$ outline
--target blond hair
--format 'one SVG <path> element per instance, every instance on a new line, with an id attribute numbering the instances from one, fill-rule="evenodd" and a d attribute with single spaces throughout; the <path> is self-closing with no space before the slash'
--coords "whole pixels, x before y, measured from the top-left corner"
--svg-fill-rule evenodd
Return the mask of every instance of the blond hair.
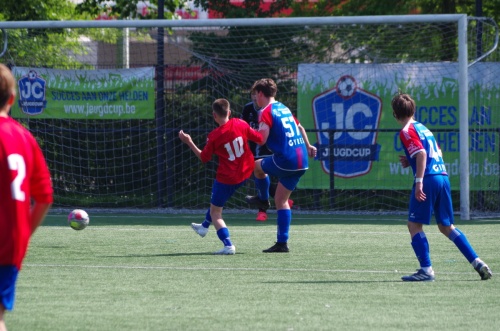
<path id="1" fill-rule="evenodd" d="M 0 64 L 0 109 L 4 108 L 11 97 L 11 96 L 16 94 L 15 85 L 15 80 L 9 68 L 3 64 Z"/>

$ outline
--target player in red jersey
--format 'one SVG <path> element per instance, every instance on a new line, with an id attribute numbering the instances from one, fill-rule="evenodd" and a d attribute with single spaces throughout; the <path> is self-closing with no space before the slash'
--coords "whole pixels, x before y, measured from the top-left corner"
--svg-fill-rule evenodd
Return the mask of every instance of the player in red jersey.
<path id="1" fill-rule="evenodd" d="M 243 120 L 234 118 L 230 119 L 231 112 L 229 102 L 225 99 L 216 99 L 212 106 L 214 120 L 220 126 L 209 133 L 205 147 L 201 150 L 195 145 L 190 136 L 181 130 L 178 137 L 188 145 L 198 158 L 204 163 L 210 161 L 213 155 L 217 155 L 219 162 L 215 180 L 212 188 L 211 205 L 205 221 L 201 224 L 191 223 L 193 230 L 203 237 L 207 234 L 209 226 L 213 222 L 219 238 L 224 244 L 224 248 L 214 253 L 221 255 L 230 255 L 235 254 L 235 247 L 230 240 L 229 231 L 222 217 L 222 210 L 225 203 L 238 188 L 242 186 L 251 175 L 254 169 L 254 159 L 249 147 L 248 140 L 262 144 L 262 135 L 251 127 Z"/>
<path id="2" fill-rule="evenodd" d="M 316 148 L 309 143 L 305 130 L 285 105 L 275 100 L 277 89 L 276 83 L 271 78 L 264 78 L 255 82 L 250 92 L 255 95 L 256 104 L 262 108 L 259 123 L 259 131 L 263 137 L 263 142 L 275 154 L 255 161 L 255 183 L 258 190 L 258 196 L 250 196 L 246 197 L 247 202 L 260 208 L 269 208 L 269 190 L 270 180 L 268 174 L 277 177 L 279 181 L 274 198 L 277 212 L 277 222 L 278 230 L 276 244 L 262 252 L 269 253 L 285 253 L 290 251 L 287 244 L 289 237 L 289 230 L 291 222 L 291 212 L 289 202 L 290 196 L 302 176 L 308 168 L 308 157 L 316 157 Z"/>
<path id="3" fill-rule="evenodd" d="M 53 191 L 49 171 L 41 150 L 35 139 L 30 132 L 9 116 L 9 111 L 16 98 L 15 80 L 8 67 L 0 63 L 0 202 L 0 330 L 6 330 L 4 315 L 5 311 L 13 309 L 17 277 L 28 248 L 30 238 L 45 217 L 53 201 Z"/>

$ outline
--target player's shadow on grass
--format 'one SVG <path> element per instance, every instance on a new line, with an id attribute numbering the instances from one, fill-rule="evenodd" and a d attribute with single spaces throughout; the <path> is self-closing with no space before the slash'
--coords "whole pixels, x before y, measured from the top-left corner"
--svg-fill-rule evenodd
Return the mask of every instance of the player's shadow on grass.
<path id="1" fill-rule="evenodd" d="M 136 257 L 140 258 L 157 257 L 170 257 L 191 256 L 221 256 L 216 254 L 212 252 L 197 252 L 195 253 L 175 253 L 159 254 L 139 255 L 141 254 L 120 255 L 121 256 L 116 255 L 112 256 L 103 256 L 101 257 L 108 258 L 127 258 Z M 245 253 L 236 253 L 237 255 L 241 255 Z"/>

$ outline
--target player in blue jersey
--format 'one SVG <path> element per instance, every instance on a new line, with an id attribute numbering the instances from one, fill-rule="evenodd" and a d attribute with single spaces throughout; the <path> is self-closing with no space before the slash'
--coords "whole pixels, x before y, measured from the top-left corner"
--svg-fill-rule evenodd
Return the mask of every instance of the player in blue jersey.
<path id="1" fill-rule="evenodd" d="M 245 105 L 242 111 L 241 119 L 245 121 L 253 128 L 257 130 L 259 126 L 259 120 L 260 108 L 256 105 L 255 100 L 255 94 L 251 94 L 252 101 Z M 273 153 L 268 149 L 266 145 L 259 145 L 249 140 L 250 149 L 254 156 L 255 160 L 272 155 Z M 256 220 L 262 222 L 267 220 L 267 209 L 259 208 L 256 218 Z M 274 198 L 277 186 L 275 178 L 272 178 L 269 190 L 269 195 Z M 292 209 L 293 202 L 290 198 L 288 202 Z"/>
<path id="2" fill-rule="evenodd" d="M 400 156 L 400 162 L 404 168 L 411 166 L 415 178 L 410 199 L 408 225 L 409 232 L 412 240 L 411 244 L 421 267 L 414 274 L 402 277 L 402 281 L 431 281 L 435 279 L 430 257 L 429 244 L 423 229 L 424 224 L 429 225 L 433 213 L 434 213 L 439 230 L 455 244 L 460 251 L 479 274 L 482 280 L 486 280 L 492 277 L 492 273 L 488 265 L 479 258 L 467 239 L 464 233 L 454 226 L 454 218 L 452 204 L 450 183 L 440 149 L 431 131 L 420 123 L 414 120 L 414 116 L 416 108 L 415 102 L 408 94 L 398 93 L 392 100 L 393 115 L 399 124 L 403 127 L 399 135 L 404 148 L 405 156 Z"/>
<path id="3" fill-rule="evenodd" d="M 288 244 L 291 215 L 289 200 L 291 194 L 302 176 L 308 168 L 308 156 L 312 157 L 316 156 L 316 148 L 309 143 L 305 130 L 285 105 L 275 100 L 277 89 L 276 83 L 271 78 L 264 78 L 255 82 L 252 87 L 251 92 L 258 107 L 262 108 L 259 120 L 259 131 L 262 135 L 266 146 L 275 154 L 255 161 L 255 168 L 254 172 L 255 182 L 258 192 L 258 196 L 246 196 L 247 203 L 266 210 L 270 206 L 269 197 L 270 175 L 279 178 L 274 198 L 277 212 L 277 239 L 276 244 L 262 252 L 268 253 L 289 252 Z"/>

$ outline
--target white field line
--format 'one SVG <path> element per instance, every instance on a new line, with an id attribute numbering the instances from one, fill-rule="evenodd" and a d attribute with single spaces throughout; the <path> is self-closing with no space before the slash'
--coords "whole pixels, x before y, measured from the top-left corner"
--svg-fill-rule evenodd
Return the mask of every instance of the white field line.
<path id="1" fill-rule="evenodd" d="M 116 219 L 120 218 L 123 219 L 135 219 L 139 218 L 156 219 L 162 219 L 166 221 L 173 219 L 177 220 L 180 219 L 184 219 L 197 222 L 202 222 L 204 216 L 201 213 L 199 217 L 191 215 L 170 215 L 172 214 L 164 215 L 144 215 L 138 214 L 136 215 L 92 215 L 90 219 L 100 219 L 98 218 L 109 219 L 111 218 Z M 345 217 L 337 216 L 325 217 L 322 215 L 324 217 L 318 217 L 315 219 L 320 220 L 343 221 L 347 220 L 352 221 L 366 221 L 368 218 L 361 218 Z M 314 214 L 309 217 L 304 217 L 293 215 L 292 220 L 292 226 L 294 221 L 300 220 L 303 221 L 314 221 Z M 472 221 L 475 223 L 490 223 L 499 222 L 499 219 L 478 219 Z M 405 226 L 407 221 L 405 217 L 401 217 L 400 219 L 388 219 L 389 221 L 393 221 L 396 223 L 400 223 Z M 434 220 L 428 227 L 436 226 Z M 230 222 L 231 214 L 228 215 L 226 221 Z M 461 223 L 459 220 L 456 226 L 460 227 Z M 272 218 L 268 221 L 273 223 L 274 219 Z M 52 214 L 51 216 L 59 216 L 61 215 Z M 253 220 L 253 214 L 250 218 Z M 166 223 L 165 226 L 169 226 Z M 336 223 L 331 223 L 334 225 Z M 375 222 L 377 219 L 374 219 Z"/>
<path id="2" fill-rule="evenodd" d="M 140 218 L 155 219 L 162 219 L 166 220 L 175 219 L 183 219 L 196 220 L 203 221 L 205 213 L 197 215 L 174 215 L 170 214 L 162 215 L 145 215 L 141 214 L 125 215 L 90 215 L 91 219 L 96 218 L 110 219 L 111 218 L 115 219 L 119 218 L 124 219 L 136 219 Z M 338 220 L 343 221 L 347 220 L 352 221 L 366 221 L 368 218 L 356 217 L 329 216 L 321 215 L 311 215 L 308 217 L 302 217 L 298 215 L 293 215 L 292 218 L 294 220 L 308 220 L 313 221 L 315 218 L 319 220 Z M 401 221 L 401 222 L 405 223 L 406 221 L 405 217 L 401 217 L 401 219 L 388 219 L 397 222 Z M 66 215 L 53 214 L 49 214 L 48 216 L 57 217 Z M 226 217 L 227 219 L 231 219 L 234 214 L 228 213 Z M 253 220 L 255 215 L 251 214 L 248 214 L 248 218 Z M 272 214 L 272 218 L 276 218 L 276 214 Z M 375 221 L 379 218 L 374 218 Z"/>
<path id="3" fill-rule="evenodd" d="M 401 232 L 388 232 L 366 231 L 314 231 L 299 229 L 293 230 L 293 224 L 291 234 L 295 233 L 308 234 L 327 233 L 335 235 L 343 234 L 356 235 L 389 235 L 408 236 L 408 232 L 405 231 Z M 266 230 L 262 229 L 242 229 L 238 227 L 235 229 L 231 232 L 246 233 L 276 233 L 275 228 Z M 131 229 L 127 228 L 121 229 L 117 229 L 116 226 L 110 226 L 114 229 L 111 231 L 118 231 L 131 232 L 135 231 L 142 232 L 162 232 L 157 228 L 135 228 Z M 165 225 L 165 232 L 169 233 L 178 232 L 194 232 L 190 227 L 186 228 L 173 228 Z M 67 231 L 71 233 L 75 231 L 66 226 L 46 226 L 46 229 Z M 93 227 L 89 226 L 84 231 L 109 231 L 111 227 L 105 226 Z M 467 232 L 468 236 L 477 235 L 490 237 L 491 236 L 497 236 L 497 233 L 487 233 Z M 426 230 L 425 232 L 426 236 L 444 236 L 439 232 Z M 231 225 L 227 226 L 231 229 Z"/>
<path id="4" fill-rule="evenodd" d="M 102 226 L 94 227 L 90 226 L 81 231 L 109 231 L 112 226 L 112 231 L 118 231 L 131 232 L 135 231 L 142 232 L 158 232 L 162 230 L 157 227 L 164 227 L 166 232 L 170 233 L 177 232 L 194 232 L 187 224 L 185 228 L 179 228 L 179 226 L 172 227 L 167 225 L 161 226 L 156 226 L 152 228 L 117 228 L 114 225 L 110 226 Z M 314 231 L 299 229 L 293 229 L 293 223 L 292 226 L 292 233 L 314 234 L 319 233 L 361 235 L 408 235 L 408 231 L 396 232 L 360 231 Z M 242 229 L 239 227 L 232 231 L 240 233 L 277 233 L 275 228 L 264 230 L 266 229 Z M 73 232 L 75 231 L 67 226 L 45 226 L 42 225 L 37 231 L 43 230 L 44 227 L 47 230 L 59 230 Z M 431 224 L 425 232 L 426 236 L 443 236 L 442 234 L 434 229 Z M 497 236 L 497 233 L 485 233 L 467 232 L 468 235 L 471 236 L 476 234 L 482 236 Z M 228 226 L 231 230 L 231 226 L 229 223 Z M 434 228 L 436 228 L 435 224 Z"/>
<path id="5" fill-rule="evenodd" d="M 130 266 L 118 265 L 112 266 L 100 265 L 82 265 L 60 264 L 38 264 L 28 263 L 23 265 L 23 267 L 40 268 L 70 268 L 93 269 L 97 269 L 148 270 L 173 270 L 210 271 L 243 271 L 258 272 L 262 271 L 277 272 L 307 272 L 308 274 L 313 273 L 347 273 L 370 274 L 399 274 L 404 275 L 413 273 L 415 271 L 407 272 L 392 270 L 364 270 L 342 269 L 317 269 L 295 268 L 243 268 L 221 267 L 184 267 L 162 266 Z M 475 274 L 471 272 L 435 272 L 435 274 L 448 275 L 460 275 Z"/>
<path id="6" fill-rule="evenodd" d="M 165 232 L 194 232 L 187 224 L 187 228 L 180 228 L 177 226 L 173 227 L 166 225 L 164 226 L 157 226 L 153 228 L 126 228 L 120 229 L 115 226 L 101 226 L 95 227 L 89 226 L 83 231 L 109 231 L 111 227 L 113 227 L 112 231 L 124 231 L 128 232 L 139 231 L 150 231 L 157 232 L 159 231 L 158 227 L 165 227 Z M 355 231 L 328 231 L 327 233 L 335 234 L 353 234 L 376 235 L 408 235 L 408 232 L 399 232 Z M 274 228 L 266 230 L 262 229 L 247 229 L 249 230 L 238 228 L 232 231 L 236 232 L 249 233 L 276 233 L 276 229 Z M 72 232 L 73 230 L 67 226 L 45 226 L 46 229 L 55 230 L 60 230 Z M 298 229 L 297 228 L 296 233 L 309 233 L 313 234 L 318 233 L 326 233 L 325 231 L 314 231 Z M 438 232 L 430 232 L 426 231 L 426 235 L 442 234 Z M 228 228 L 231 228 L 230 223 Z"/>

